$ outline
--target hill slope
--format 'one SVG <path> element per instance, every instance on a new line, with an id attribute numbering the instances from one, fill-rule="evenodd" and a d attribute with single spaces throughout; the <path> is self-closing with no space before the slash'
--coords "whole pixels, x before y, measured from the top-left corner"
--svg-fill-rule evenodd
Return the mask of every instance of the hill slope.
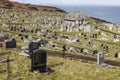
<path id="1" fill-rule="evenodd" d="M 14 2 L 7 0 L 0 0 L 0 8 L 11 9 L 16 9 L 29 10 L 43 11 L 57 12 L 66 12 L 63 10 L 55 7 L 45 6 L 41 6 L 37 5 L 27 4 L 22 3 Z"/>

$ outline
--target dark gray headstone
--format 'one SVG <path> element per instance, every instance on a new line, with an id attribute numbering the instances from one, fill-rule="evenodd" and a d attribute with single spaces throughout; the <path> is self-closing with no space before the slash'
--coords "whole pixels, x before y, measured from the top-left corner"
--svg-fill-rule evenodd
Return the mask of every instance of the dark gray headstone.
<path id="1" fill-rule="evenodd" d="M 31 42 L 29 45 L 29 49 L 30 51 L 34 50 L 39 49 L 39 45 L 38 42 Z"/>
<path id="2" fill-rule="evenodd" d="M 32 58 L 31 63 L 31 71 L 36 70 L 38 70 L 40 72 L 46 72 L 46 66 L 47 58 L 46 54 L 47 56 L 46 51 L 38 49 L 36 49 L 32 51 L 32 53 L 31 60 Z"/>

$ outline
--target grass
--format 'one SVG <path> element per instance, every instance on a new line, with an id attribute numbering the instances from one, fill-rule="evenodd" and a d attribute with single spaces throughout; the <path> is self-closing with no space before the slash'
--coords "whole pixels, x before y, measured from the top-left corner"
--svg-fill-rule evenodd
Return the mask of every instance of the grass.
<path id="1" fill-rule="evenodd" d="M 112 31 L 104 28 L 100 28 L 100 30 L 110 33 L 117 35 L 120 35 L 120 33 L 112 30 Z"/>
<path id="2" fill-rule="evenodd" d="M 53 42 L 58 44 L 61 45 L 66 45 L 71 46 L 77 48 L 83 48 L 87 49 L 91 51 L 96 50 L 92 48 L 91 47 L 85 46 L 80 45 L 71 43 L 67 43 L 64 41 L 60 41 L 52 39 L 50 39 L 40 36 L 34 35 L 36 34 L 30 34 L 32 33 L 28 34 L 19 32 L 11 31 L 1 28 L 0 29 L 1 30 L 14 34 L 18 34 L 27 35 L 29 36 L 30 35 L 34 38 L 39 38 L 44 40 L 53 41 Z M 108 41 L 110 40 L 106 41 L 92 38 L 94 39 L 91 40 L 98 42 L 96 43 L 97 45 L 100 41 L 100 43 L 105 43 L 113 45 L 118 45 L 119 47 L 119 42 L 116 43 L 112 41 Z M 88 39 L 90 38 L 80 36 L 80 38 L 79 36 L 80 40 L 84 38 Z M 111 51 L 111 53 L 115 53 L 113 52 L 113 48 L 112 51 L 110 50 L 108 51 Z M 98 49 L 96 49 L 99 51 L 102 51 Z M 67 35 L 67 32 L 66 33 Z M 63 32 L 63 34 L 64 34 L 64 33 Z M 72 34 L 73 34 L 73 33 L 72 32 Z M 84 41 L 85 41 L 85 40 L 84 39 Z"/>
<path id="3" fill-rule="evenodd" d="M 120 44 L 118 42 L 108 41 L 110 40 L 106 41 L 97 39 L 94 39 L 92 40 L 97 41 L 105 43 L 118 45 Z"/>
<path id="4" fill-rule="evenodd" d="M 84 63 L 78 60 L 78 61 L 71 60 L 68 58 L 66 59 L 58 57 L 51 56 L 47 56 L 47 66 L 51 68 L 54 72 L 49 74 L 47 73 L 40 73 L 36 72 L 36 71 L 32 73 L 30 72 L 29 71 L 31 63 L 31 60 L 28 58 L 24 56 L 18 54 L 21 52 L 21 51 L 17 49 L 9 49 L 7 50 L 3 48 L 0 48 L 0 54 L 2 54 L 9 53 L 10 59 L 14 59 L 14 61 L 10 63 L 10 75 L 9 80 L 97 80 L 119 80 L 120 78 L 119 76 L 120 72 L 120 67 L 118 66 L 113 66 L 112 68 L 108 69 L 104 68 L 100 66 L 97 66 L 96 63 L 91 63 L 93 64 L 88 63 Z M 0 76 L 0 80 L 6 80 L 7 76 L 6 77 L 6 72 L 3 71 L 6 70 L 6 64 L 4 63 L 0 63 L 0 72 L 1 70 Z M 58 52 L 62 52 L 58 50 L 54 50 L 46 48 L 41 48 L 47 50 L 52 51 L 57 53 Z M 24 46 L 22 45 L 26 45 L 19 40 L 17 45 Z M 119 61 L 120 59 L 117 59 L 107 58 L 107 60 Z M 6 57 L 6 55 L 3 56 Z M 72 54 L 74 54 L 73 52 Z M 82 56 L 84 56 L 83 54 Z"/>
<path id="5" fill-rule="evenodd" d="M 96 39 L 92 38 L 93 41 L 96 41 L 105 43 L 112 44 L 119 45 L 119 42 L 115 42 L 108 40 L 108 41 Z M 81 33 L 87 34 L 87 33 L 87 32 L 80 31 L 82 32 L 57 32 L 60 34 L 64 34 L 76 36 L 74 35 Z M 110 31 L 106 29 L 100 28 L 102 31 L 108 32 L 114 34 L 120 34 L 120 33 L 114 31 Z M 86 39 L 84 38 L 89 39 L 88 37 L 79 36 L 80 40 L 82 38 Z M 92 32 L 88 33 L 88 34 L 97 33 L 99 32 Z"/>
<path id="6" fill-rule="evenodd" d="M 84 48 L 90 50 L 95 50 L 91 48 L 86 46 L 81 46 L 83 45 L 80 46 L 76 44 L 70 43 L 69 44 L 63 41 L 61 41 L 50 39 L 40 36 L 39 36 L 32 34 L 28 34 L 19 32 L 11 31 L 4 29 L 0 28 L 0 30 L 2 30 L 13 34 L 17 34 L 28 35 L 29 36 L 30 35 L 34 38 L 40 38 L 44 40 L 53 41 L 55 43 L 62 45 L 67 45 L 78 48 Z"/>
<path id="7" fill-rule="evenodd" d="M 75 52 L 77 53 L 73 52 L 64 52 L 67 54 L 72 54 L 74 56 L 82 57 L 86 58 L 84 57 L 89 58 L 96 59 L 96 56 L 89 55 L 85 55 Z M 62 53 L 60 54 L 64 53 L 60 50 L 55 50 L 45 47 L 40 47 L 40 49 L 43 49 L 50 53 L 56 53 L 54 54 Z M 109 61 L 118 62 L 120 61 L 120 59 L 118 58 L 105 57 L 105 60 L 107 61 L 111 60 Z"/>
<path id="8" fill-rule="evenodd" d="M 25 57 L 18 54 L 20 51 L 16 49 L 11 49 L 13 50 L 7 50 L 11 52 L 12 51 L 11 55 L 10 53 L 10 58 L 15 59 L 14 61 L 10 63 L 10 80 L 97 80 L 95 79 L 100 80 L 119 80 L 120 78 L 119 76 L 120 72 L 120 67 L 113 66 L 113 68 L 109 69 L 104 68 L 99 66 L 96 66 L 96 64 L 83 63 L 83 62 L 71 60 L 57 57 L 52 56 L 48 56 L 47 61 L 47 66 L 53 69 L 54 71 L 54 72 L 49 74 L 45 73 L 41 74 L 42 73 L 32 72 L 34 73 L 29 72 L 30 66 L 30 59 Z M 0 80 L 5 80 L 6 78 L 6 73 L 4 72 L 2 73 L 0 73 Z M 1 63 L 0 63 L 4 68 L 1 69 L 4 70 L 5 70 L 5 64 Z M 2 51 L 7 51 L 4 49 L 2 49 Z M 1 48 L 0 50 L 1 52 Z"/>
<path id="9" fill-rule="evenodd" d="M 120 80 L 119 73 L 120 75 L 120 67 L 118 66 L 113 66 L 112 68 L 108 69 L 104 68 L 100 66 L 97 66 L 96 63 L 84 63 L 78 60 L 71 60 L 68 58 L 65 59 L 63 58 L 51 56 L 47 56 L 47 66 L 51 68 L 54 72 L 49 74 L 47 73 L 39 73 L 36 71 L 32 73 L 30 72 L 29 71 L 31 63 L 31 60 L 28 58 L 24 56 L 18 54 L 22 51 L 21 50 L 15 49 L 10 49 L 6 50 L 3 46 L 3 48 L 0 48 L 0 54 L 2 54 L 9 53 L 5 55 L 2 55 L 5 57 L 9 54 L 10 59 L 14 59 L 14 61 L 12 62 L 10 62 L 10 75 L 9 80 L 97 80 Z M 7 77 L 6 72 L 4 72 L 6 69 L 6 64 L 4 63 L 0 63 L 0 80 L 6 80 Z M 24 46 L 25 44 L 20 40 L 16 40 L 18 41 L 17 45 L 20 46 Z M 57 53 L 62 51 L 56 50 L 54 50 L 46 48 L 41 48 L 47 50 L 52 51 Z M 120 61 L 120 59 L 108 58 L 107 59 L 107 60 Z M 87 56 L 85 55 L 81 55 L 77 54 L 80 56 Z M 70 53 L 73 54 L 75 53 Z M 77 55 L 76 53 L 75 55 Z"/>

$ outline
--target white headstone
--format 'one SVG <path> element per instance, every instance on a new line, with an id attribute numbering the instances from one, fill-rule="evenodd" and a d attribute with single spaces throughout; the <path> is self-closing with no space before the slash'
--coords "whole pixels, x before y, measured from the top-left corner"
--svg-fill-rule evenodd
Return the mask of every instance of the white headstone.
<path id="1" fill-rule="evenodd" d="M 32 40 L 32 36 L 28 36 L 28 39 L 31 40 Z"/>
<path id="2" fill-rule="evenodd" d="M 100 51 L 97 55 L 97 65 L 100 65 L 104 63 L 104 54 L 101 52 Z"/>
<path id="3" fill-rule="evenodd" d="M 119 39 L 114 39 L 114 42 L 119 42 Z"/>
<path id="4" fill-rule="evenodd" d="M 30 41 L 28 39 L 24 38 L 24 43 L 29 43 Z"/>
<path id="5" fill-rule="evenodd" d="M 120 53 L 118 53 L 118 58 L 120 58 Z"/>
<path id="6" fill-rule="evenodd" d="M 61 25 L 60 31 L 63 31 L 63 25 Z"/>

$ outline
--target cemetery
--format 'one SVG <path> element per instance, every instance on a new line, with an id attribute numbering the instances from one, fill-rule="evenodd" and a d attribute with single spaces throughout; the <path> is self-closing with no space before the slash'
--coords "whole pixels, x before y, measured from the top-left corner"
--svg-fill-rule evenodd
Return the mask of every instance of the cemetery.
<path id="1" fill-rule="evenodd" d="M 8 9 L 0 9 L 0 63 L 0 80 L 7 80 L 5 79 L 12 80 L 97 80 L 119 80 L 120 78 L 120 41 L 120 25 L 112 23 L 105 22 L 101 22 L 97 21 L 94 19 L 85 15 L 81 12 L 76 13 L 76 12 L 65 13 L 57 12 L 35 11 L 24 11 Z M 6 63 L 5 65 L 4 60 L 8 60 L 7 63 L 9 63 L 9 67 L 6 68 Z M 13 59 L 10 62 L 8 58 Z"/>

